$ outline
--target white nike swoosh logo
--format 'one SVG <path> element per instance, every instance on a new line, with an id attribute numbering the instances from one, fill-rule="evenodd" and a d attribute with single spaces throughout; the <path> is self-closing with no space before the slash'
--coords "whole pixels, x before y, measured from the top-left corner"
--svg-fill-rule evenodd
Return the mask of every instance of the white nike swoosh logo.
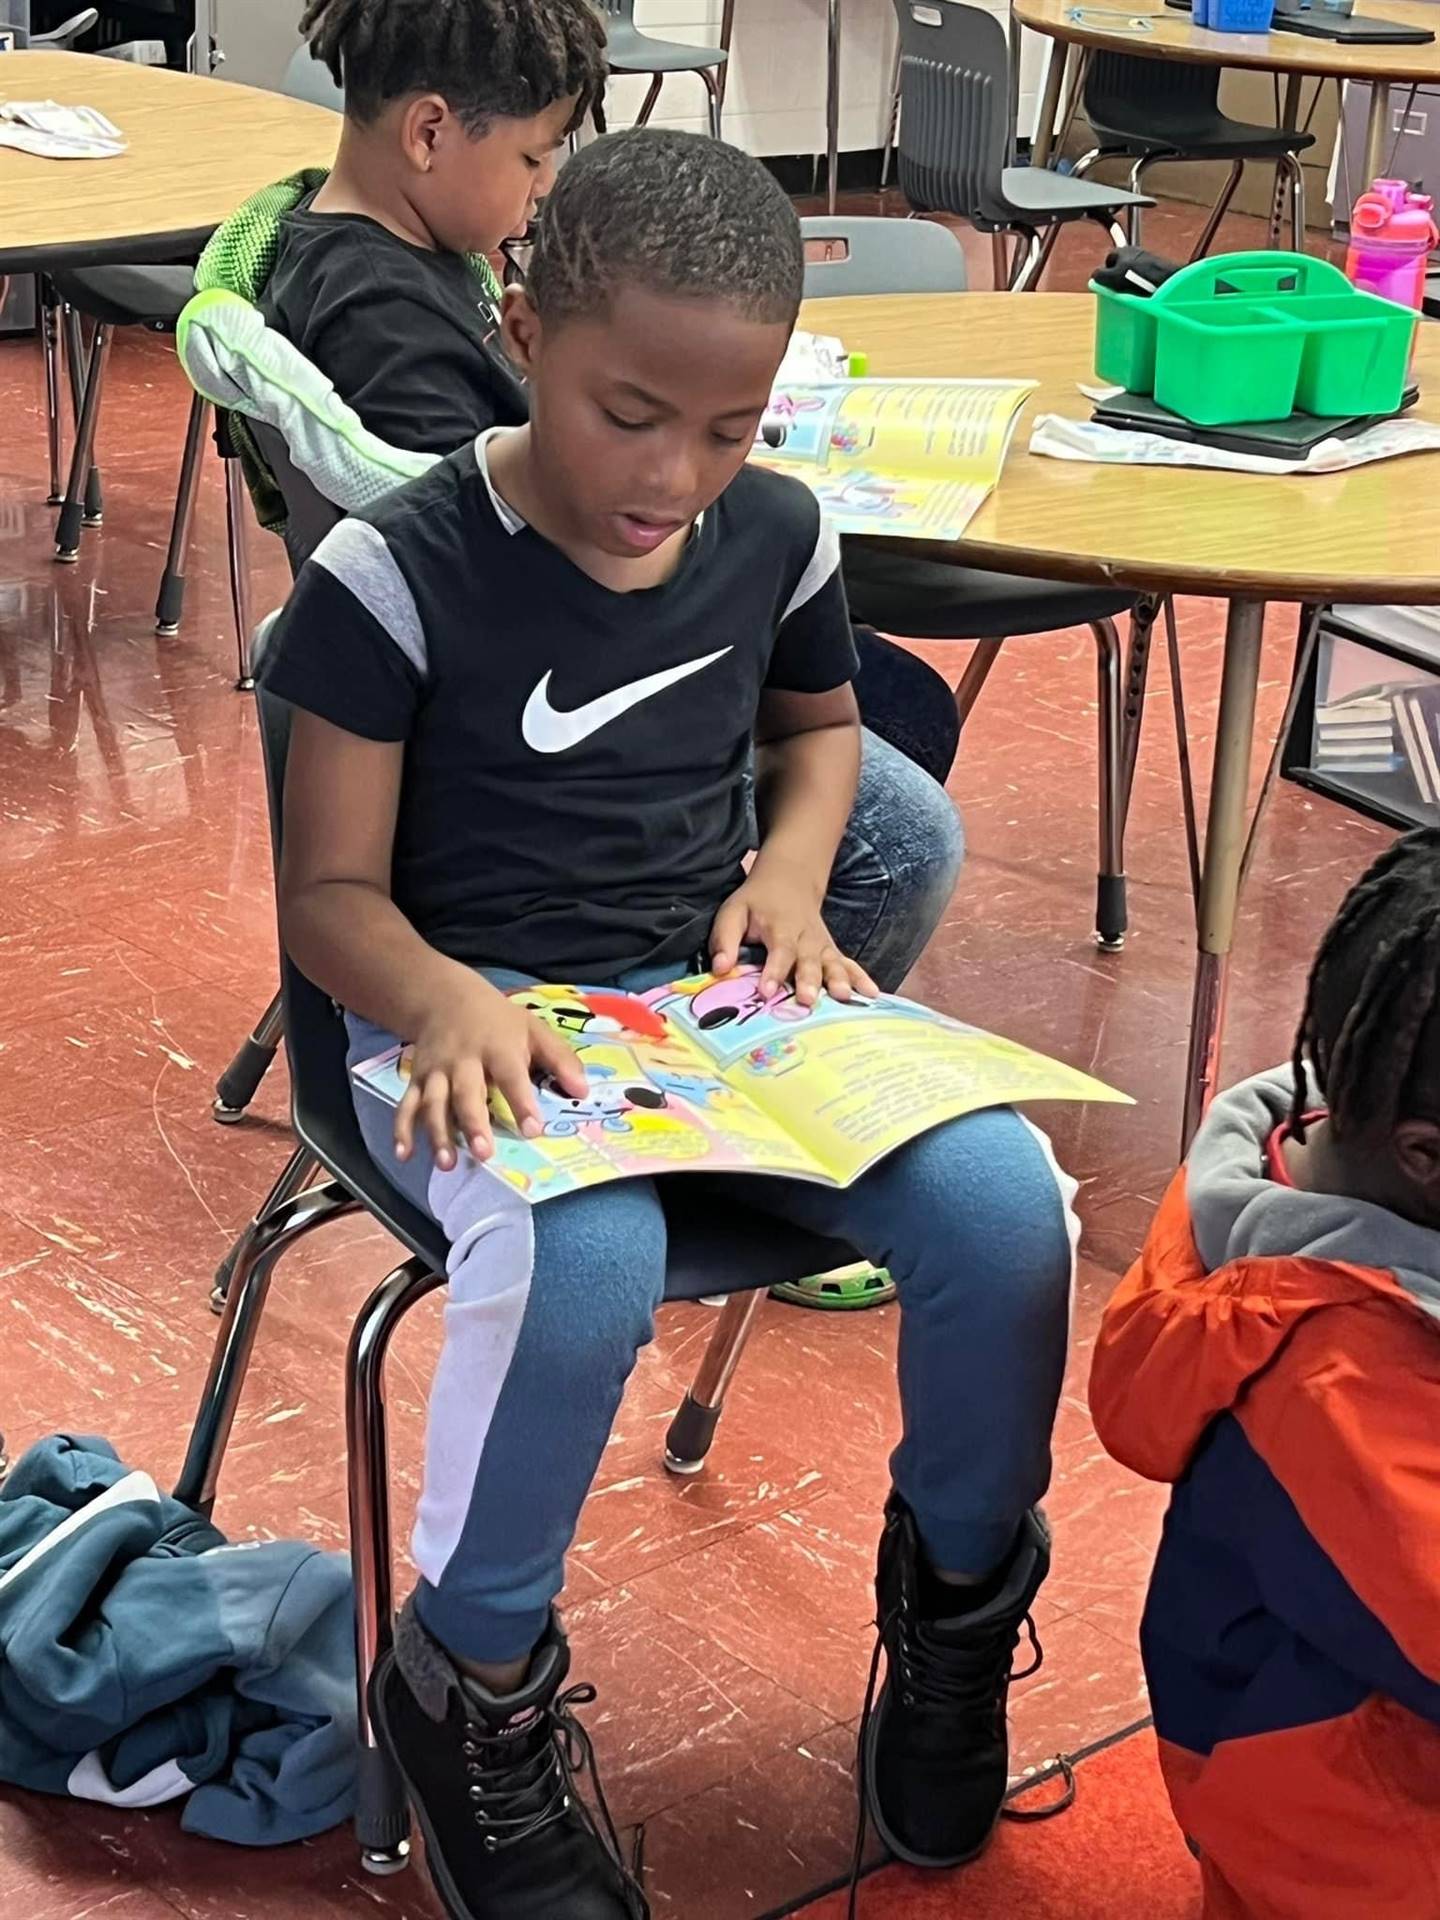
<path id="1" fill-rule="evenodd" d="M 560 753 L 577 745 L 642 702 L 711 665 L 734 649 L 728 646 L 707 655 L 645 677 L 600 696 L 571 711 L 561 713 L 550 704 L 549 691 L 552 675 L 548 671 L 529 696 L 522 719 L 522 736 L 533 751 L 546 754 Z"/>

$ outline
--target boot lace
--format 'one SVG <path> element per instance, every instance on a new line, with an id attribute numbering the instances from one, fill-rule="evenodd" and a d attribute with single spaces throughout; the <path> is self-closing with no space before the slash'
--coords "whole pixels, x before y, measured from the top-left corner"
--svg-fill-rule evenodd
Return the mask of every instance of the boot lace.
<path id="1" fill-rule="evenodd" d="M 1012 1618 L 977 1624 L 962 1646 L 944 1642 L 901 1602 L 879 1621 L 858 1733 L 857 1756 L 858 1813 L 848 1892 L 847 1920 L 856 1920 L 868 1822 L 864 1781 L 864 1758 L 868 1729 L 875 1705 L 881 1656 L 892 1629 L 897 1630 L 891 1680 L 906 1711 L 927 1716 L 983 1716 L 988 1727 L 1004 1717 L 1009 1684 L 1038 1672 L 1044 1657 L 1032 1617 L 1027 1612 L 1022 1623 L 1033 1655 L 1028 1665 L 1016 1672 L 1011 1664 L 1021 1630 Z"/>
<path id="2" fill-rule="evenodd" d="M 516 1735 L 497 1734 L 475 1719 L 467 1716 L 462 1744 L 472 1816 L 482 1831 L 482 1844 L 488 1853 L 498 1853 L 528 1841 L 574 1812 L 613 1861 L 637 1920 L 648 1920 L 649 1910 L 640 1881 L 643 1870 L 643 1828 L 638 1830 L 632 1857 L 628 1863 L 599 1777 L 592 1738 L 574 1711 L 596 1701 L 596 1687 L 585 1682 L 559 1694 L 544 1712 L 547 1733 L 523 1759 L 515 1759 Z M 599 1818 L 578 1784 L 587 1773 Z"/>

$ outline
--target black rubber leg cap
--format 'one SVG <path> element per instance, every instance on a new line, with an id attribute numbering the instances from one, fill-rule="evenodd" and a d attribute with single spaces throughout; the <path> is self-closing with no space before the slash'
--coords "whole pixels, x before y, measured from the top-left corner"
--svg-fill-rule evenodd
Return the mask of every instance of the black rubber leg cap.
<path id="1" fill-rule="evenodd" d="M 62 507 L 56 527 L 56 558 L 63 561 L 73 561 L 78 556 L 83 526 L 83 509 L 79 502 L 67 501 Z"/>
<path id="2" fill-rule="evenodd" d="M 167 571 L 163 578 L 156 606 L 156 631 L 165 634 L 173 634 L 178 631 L 183 609 L 185 594 L 185 576 Z"/>
<path id="3" fill-rule="evenodd" d="M 720 1419 L 720 1409 L 704 1407 L 688 1394 L 668 1429 L 665 1449 L 667 1462 L 675 1471 L 698 1466 L 708 1455 Z"/>
<path id="4" fill-rule="evenodd" d="M 104 511 L 104 502 L 103 489 L 99 469 L 92 467 L 88 476 L 83 507 L 85 524 L 97 527 L 103 523 Z"/>
<path id="5" fill-rule="evenodd" d="M 1128 929 L 1127 887 L 1125 874 L 1113 875 L 1100 875 L 1097 880 L 1096 935 L 1097 943 L 1102 949 L 1114 951 L 1123 947 Z"/>
<path id="6" fill-rule="evenodd" d="M 361 1747 L 358 1756 L 357 1794 L 354 1829 L 357 1842 L 365 1855 L 389 1856 L 397 1868 L 403 1864 L 411 1827 L 410 1813 L 403 1783 L 397 1770 L 386 1754 L 377 1747 Z"/>
<path id="7" fill-rule="evenodd" d="M 225 1108 L 228 1117 L 233 1117 L 247 1109 L 275 1056 L 275 1050 L 259 1045 L 252 1037 L 247 1039 L 216 1085 L 217 1107 Z"/>

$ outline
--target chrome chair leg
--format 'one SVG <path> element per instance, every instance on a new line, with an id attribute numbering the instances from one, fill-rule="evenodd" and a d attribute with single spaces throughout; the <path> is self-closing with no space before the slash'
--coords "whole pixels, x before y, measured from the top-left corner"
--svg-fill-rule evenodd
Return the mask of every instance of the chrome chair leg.
<path id="1" fill-rule="evenodd" d="M 67 305 L 62 308 L 63 335 L 71 398 L 73 423 L 78 434 L 90 357 L 85 345 L 83 323 L 77 310 Z M 98 469 L 92 461 L 85 483 L 84 510 L 84 526 L 97 527 L 103 523 L 103 493 Z"/>
<path id="2" fill-rule="evenodd" d="M 377 1661 L 391 1644 L 394 1616 L 384 1364 L 391 1337 L 406 1312 L 445 1281 L 417 1256 L 394 1270 L 370 1297 L 354 1325 L 347 1355 L 346 1386 L 349 1521 L 356 1604 L 355 1612 L 357 1707 L 360 1748 L 355 1829 L 364 1868 L 373 1874 L 393 1874 L 408 1865 L 410 1818 L 404 1787 L 395 1768 L 376 1743 L 369 1715 L 369 1683 Z"/>
<path id="3" fill-rule="evenodd" d="M 902 49 L 897 39 L 892 68 L 890 86 L 890 107 L 885 141 L 882 151 L 879 185 L 882 192 L 887 188 L 897 141 L 902 90 L 901 72 L 902 68 Z"/>
<path id="4" fill-rule="evenodd" d="M 697 1475 L 708 1455 L 733 1376 L 750 1337 L 763 1294 L 763 1289 L 732 1294 L 726 1302 L 694 1382 L 667 1430 L 663 1465 L 679 1478 Z"/>
<path id="5" fill-rule="evenodd" d="M 237 1411 L 275 1263 L 285 1249 L 327 1221 L 359 1209 L 359 1202 L 338 1182 L 306 1190 L 258 1222 L 237 1253 L 225 1309 L 174 1498 L 206 1518 L 213 1510 L 223 1457 Z"/>
<path id="6" fill-rule="evenodd" d="M 218 1315 L 223 1313 L 236 1268 L 242 1260 L 249 1258 L 249 1247 L 267 1219 L 307 1187 L 320 1163 L 306 1147 L 298 1147 L 292 1155 L 260 1208 L 228 1252 L 215 1274 L 210 1300 L 212 1311 Z"/>
<path id="7" fill-rule="evenodd" d="M 956 712 L 962 731 L 999 657 L 1004 643 L 1003 639 L 978 640 L 954 693 Z"/>
<path id="8" fill-rule="evenodd" d="M 234 1124 L 242 1117 L 274 1059 L 283 1035 L 283 1014 L 281 997 L 278 992 L 217 1083 L 211 1116 L 221 1124 Z"/>
<path id="9" fill-rule="evenodd" d="M 44 363 L 49 465 L 49 485 L 48 504 L 59 505 L 64 498 L 62 390 L 63 371 L 58 300 L 50 283 L 42 274 L 35 277 L 36 302 Z"/>
<path id="10" fill-rule="evenodd" d="M 87 514 L 85 504 L 88 476 L 93 472 L 93 456 L 100 404 L 114 329 L 102 323 L 96 327 L 85 377 L 69 479 L 57 525 L 55 558 L 64 563 L 74 563 L 78 558 L 83 524 L 99 524 Z"/>
<path id="11" fill-rule="evenodd" d="M 1228 178 L 1214 204 L 1190 256 L 1192 262 L 1205 257 L 1214 241 L 1244 174 L 1245 161 L 1237 160 L 1232 163 Z"/>
<path id="12" fill-rule="evenodd" d="M 252 691 L 255 685 L 251 652 L 254 623 L 252 606 L 249 543 L 250 500 L 240 459 L 228 456 L 224 461 L 230 586 L 237 647 L 237 691 Z"/>
<path id="13" fill-rule="evenodd" d="M 1026 241 L 1026 257 L 1012 278 L 1011 291 L 1018 293 L 1035 291 L 1059 232 L 1059 222 L 1052 224 L 1044 239 L 1033 229 L 1016 229 L 1017 233 Z"/>
<path id="14" fill-rule="evenodd" d="M 698 71 L 707 91 L 709 111 L 710 131 L 712 138 L 718 140 L 722 138 L 722 96 L 715 70 L 711 68 L 703 68 Z"/>
<path id="15" fill-rule="evenodd" d="M 188 555 L 199 489 L 205 433 L 210 413 L 210 403 L 198 393 L 192 398 L 166 562 L 155 611 L 156 633 L 172 636 L 178 632 L 183 610 Z"/>
<path id="16" fill-rule="evenodd" d="M 997 229 L 991 233 L 992 275 L 994 291 L 1009 291 L 1012 270 L 1008 234 L 1002 229 Z"/>
<path id="17" fill-rule="evenodd" d="M 639 113 L 633 125 L 642 126 L 647 124 L 658 100 L 663 82 L 663 76 L 658 73 L 652 76 Z"/>
<path id="18" fill-rule="evenodd" d="M 1119 951 L 1124 945 L 1128 925 L 1124 863 L 1124 833 L 1122 745 L 1124 730 L 1122 713 L 1119 633 L 1113 620 L 1105 619 L 1090 623 L 1097 645 L 1099 732 L 1099 855 L 1096 902 L 1096 941 L 1103 951 Z"/>
<path id="19" fill-rule="evenodd" d="M 1292 252 L 1303 252 L 1306 227 L 1306 204 L 1303 166 L 1295 154 L 1286 154 L 1278 170 L 1288 183 Z M 1277 232 L 1275 244 L 1279 244 Z"/>

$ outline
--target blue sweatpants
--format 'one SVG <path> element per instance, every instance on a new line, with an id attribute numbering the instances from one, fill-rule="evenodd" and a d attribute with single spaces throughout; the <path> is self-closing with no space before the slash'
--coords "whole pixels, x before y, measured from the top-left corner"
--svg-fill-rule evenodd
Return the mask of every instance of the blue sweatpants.
<path id="1" fill-rule="evenodd" d="M 403 1192 L 440 1222 L 450 1245 L 444 1340 L 431 1393 L 425 1467 L 413 1551 L 422 1576 L 416 1604 L 428 1629 L 457 1656 L 491 1664 L 522 1658 L 538 1640 L 564 1576 L 564 1560 L 639 1348 L 649 1342 L 664 1289 L 667 1226 L 654 1181 L 632 1180 L 530 1206 L 467 1158 L 443 1174 L 421 1145 L 407 1164 L 394 1160 L 391 1110 L 360 1090 L 355 1105 L 371 1156 Z M 747 1204 L 848 1243 L 894 1275 L 901 1307 L 899 1378 L 904 1430 L 891 1464 L 895 1485 L 914 1511 L 933 1562 L 949 1570 L 982 1574 L 999 1559 L 1050 1476 L 1049 1440 L 1063 1372 L 1075 1241 L 1074 1186 L 1058 1169 L 1045 1138 L 1013 1112 L 991 1109 L 931 1131 L 842 1191 L 768 1178 L 735 1178 Z M 836 940 L 890 986 L 933 928 L 954 883 L 936 872 L 958 854 L 958 838 L 925 841 L 917 826 L 910 860 L 894 812 L 905 788 L 887 787 L 887 835 L 865 833 L 865 801 L 878 767 L 904 784 L 908 763 L 867 739 L 867 775 L 825 909 Z M 351 1063 L 394 1045 L 393 1037 L 350 1015 Z M 675 973 L 673 966 L 605 982 L 641 992 Z M 495 975 L 497 985 L 519 986 L 518 975 Z"/>

